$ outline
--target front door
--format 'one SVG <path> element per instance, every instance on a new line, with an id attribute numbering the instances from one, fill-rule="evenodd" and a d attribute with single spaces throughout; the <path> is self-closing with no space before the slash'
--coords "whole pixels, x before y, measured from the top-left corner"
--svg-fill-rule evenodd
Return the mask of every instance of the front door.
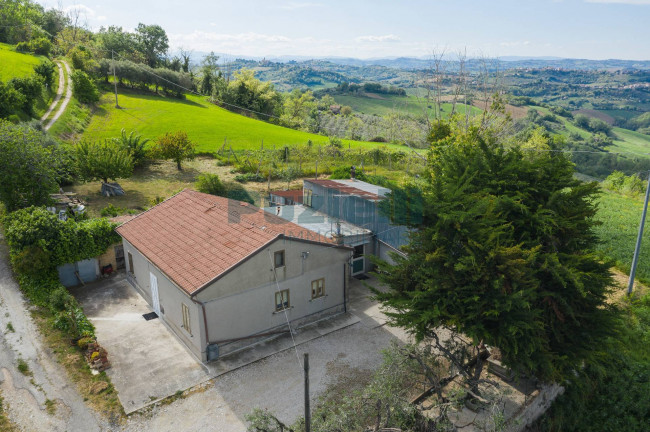
<path id="1" fill-rule="evenodd" d="M 365 270 L 364 245 L 359 245 L 354 247 L 354 252 L 352 260 L 352 270 L 351 274 L 353 276 L 364 273 Z"/>
<path id="2" fill-rule="evenodd" d="M 159 316 L 161 315 L 160 308 L 159 297 L 158 293 L 157 278 L 153 273 L 150 273 L 150 281 L 152 300 L 152 306 L 155 313 Z"/>

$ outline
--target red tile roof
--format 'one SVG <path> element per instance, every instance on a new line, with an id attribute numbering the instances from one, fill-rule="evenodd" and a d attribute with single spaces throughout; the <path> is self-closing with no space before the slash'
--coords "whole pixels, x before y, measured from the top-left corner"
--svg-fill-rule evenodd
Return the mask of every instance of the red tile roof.
<path id="1" fill-rule="evenodd" d="M 309 180 L 310 183 L 316 184 L 324 187 L 328 189 L 333 189 L 338 191 L 344 194 L 356 195 L 369 200 L 379 200 L 383 199 L 383 197 L 371 192 L 370 192 L 350 186 L 347 186 L 340 183 L 332 180 L 322 179 L 315 179 L 313 180 Z"/>
<path id="2" fill-rule="evenodd" d="M 188 294 L 192 294 L 269 243 L 280 237 L 285 237 L 318 242 L 332 245 L 331 240 L 249 204 L 186 189 L 118 227 L 116 231 Z"/>

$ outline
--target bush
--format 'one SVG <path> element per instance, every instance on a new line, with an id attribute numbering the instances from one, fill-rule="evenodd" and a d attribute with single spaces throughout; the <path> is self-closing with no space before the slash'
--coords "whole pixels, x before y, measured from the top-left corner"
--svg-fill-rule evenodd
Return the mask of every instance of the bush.
<path id="1" fill-rule="evenodd" d="M 225 192 L 225 187 L 217 175 L 213 174 L 204 174 L 199 176 L 196 185 L 196 189 L 200 192 L 219 196 L 223 196 Z"/>
<path id="2" fill-rule="evenodd" d="M 35 53 L 40 55 L 49 56 L 50 53 L 54 45 L 45 37 L 40 37 L 42 38 L 37 38 L 30 41 L 29 46 L 30 50 Z"/>
<path id="3" fill-rule="evenodd" d="M 126 212 L 126 209 L 113 206 L 113 204 L 109 204 L 109 205 L 103 208 L 100 213 L 102 217 L 115 217 Z"/>
<path id="4" fill-rule="evenodd" d="M 73 91 L 75 96 L 80 102 L 87 103 L 95 102 L 99 100 L 99 93 L 96 86 L 85 72 L 76 69 L 71 76 L 73 83 Z"/>
<path id="5" fill-rule="evenodd" d="M 38 75 L 34 75 L 27 77 L 21 77 L 13 78 L 7 83 L 17 91 L 24 96 L 22 106 L 22 110 L 26 113 L 31 115 L 33 112 L 33 106 L 37 99 L 42 95 L 43 89 L 43 83 L 42 78 Z"/>
<path id="6" fill-rule="evenodd" d="M 235 176 L 235 180 L 238 182 L 242 183 L 251 182 L 263 182 L 266 180 L 262 175 L 254 173 L 244 173 L 246 174 L 242 174 Z"/>
<path id="7" fill-rule="evenodd" d="M 47 60 L 40 63 L 34 67 L 34 72 L 42 78 L 43 82 L 51 86 L 54 82 L 54 74 L 56 67 L 53 62 Z"/>
<path id="8" fill-rule="evenodd" d="M 30 52 L 30 47 L 28 43 L 26 42 L 19 42 L 16 46 L 16 48 L 15 48 L 17 52 L 21 52 L 25 53 L 26 52 Z"/>

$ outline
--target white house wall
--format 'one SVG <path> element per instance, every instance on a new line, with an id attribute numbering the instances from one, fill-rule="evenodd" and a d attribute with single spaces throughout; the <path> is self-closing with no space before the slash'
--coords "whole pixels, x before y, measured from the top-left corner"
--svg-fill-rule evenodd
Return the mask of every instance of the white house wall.
<path id="1" fill-rule="evenodd" d="M 344 289 L 346 267 L 351 254 L 350 250 L 287 239 L 279 239 L 254 255 L 211 285 L 196 295 L 196 299 L 205 304 L 209 342 L 220 342 L 220 354 L 225 352 L 221 347 L 226 341 L 243 338 L 285 326 L 287 318 L 283 312 L 275 312 L 275 293 L 279 290 L 289 289 L 291 307 L 287 312 L 288 317 L 295 325 L 344 310 Z M 311 281 L 325 278 L 325 296 L 311 300 Z M 276 286 L 273 268 L 274 252 L 285 250 L 285 267 L 276 269 L 278 282 Z"/>
<path id="2" fill-rule="evenodd" d="M 149 304 L 152 305 L 152 299 L 150 279 L 150 273 L 154 274 L 157 279 L 158 291 L 161 313 L 160 317 L 174 332 L 195 356 L 203 361 L 206 361 L 205 344 L 205 336 L 202 323 L 203 319 L 201 307 L 193 302 L 187 294 L 171 282 L 157 267 L 152 264 L 134 247 L 128 241 L 123 240 L 127 273 L 131 279 L 128 252 L 132 255 L 136 288 Z M 188 308 L 190 314 L 191 334 L 183 327 L 182 310 L 181 304 L 185 304 Z"/>

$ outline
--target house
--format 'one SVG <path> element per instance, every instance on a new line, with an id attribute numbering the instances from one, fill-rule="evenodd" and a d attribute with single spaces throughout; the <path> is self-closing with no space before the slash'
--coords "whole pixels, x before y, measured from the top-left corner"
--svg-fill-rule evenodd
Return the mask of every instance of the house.
<path id="1" fill-rule="evenodd" d="M 268 338 L 287 332 L 290 324 L 293 329 L 305 324 L 346 310 L 346 285 L 351 248 L 334 242 L 326 237 L 297 225 L 249 204 L 188 190 L 179 193 L 121 225 L 117 230 L 123 240 L 128 280 L 149 303 L 158 315 L 198 359 L 205 362 Z"/>
<path id="2" fill-rule="evenodd" d="M 389 252 L 401 254 L 400 247 L 408 244 L 408 234 L 409 230 L 406 226 L 394 224 L 390 217 L 380 210 L 380 203 L 386 199 L 390 189 L 354 179 L 335 180 L 327 179 L 305 179 L 303 185 L 303 205 L 330 216 L 352 224 L 372 231 L 372 241 L 368 240 L 363 246 L 363 255 L 373 254 L 385 260 L 392 261 Z M 392 208 L 401 208 L 393 204 Z M 367 266 L 366 271 L 371 270 Z"/>
<path id="3" fill-rule="evenodd" d="M 327 214 L 316 211 L 309 207 L 298 205 L 281 205 L 277 206 L 264 207 L 266 211 L 309 230 L 317 233 L 331 240 L 337 244 L 342 244 L 353 248 L 353 255 L 350 262 L 350 276 L 356 276 L 372 269 L 372 264 L 366 254 L 371 252 L 363 245 L 372 244 L 373 238 L 373 234 L 371 230 L 354 225 L 345 221 L 333 217 Z"/>
<path id="4" fill-rule="evenodd" d="M 268 198 L 269 206 L 290 205 L 301 204 L 303 199 L 303 191 L 299 189 L 300 190 L 285 190 L 271 191 Z"/>

